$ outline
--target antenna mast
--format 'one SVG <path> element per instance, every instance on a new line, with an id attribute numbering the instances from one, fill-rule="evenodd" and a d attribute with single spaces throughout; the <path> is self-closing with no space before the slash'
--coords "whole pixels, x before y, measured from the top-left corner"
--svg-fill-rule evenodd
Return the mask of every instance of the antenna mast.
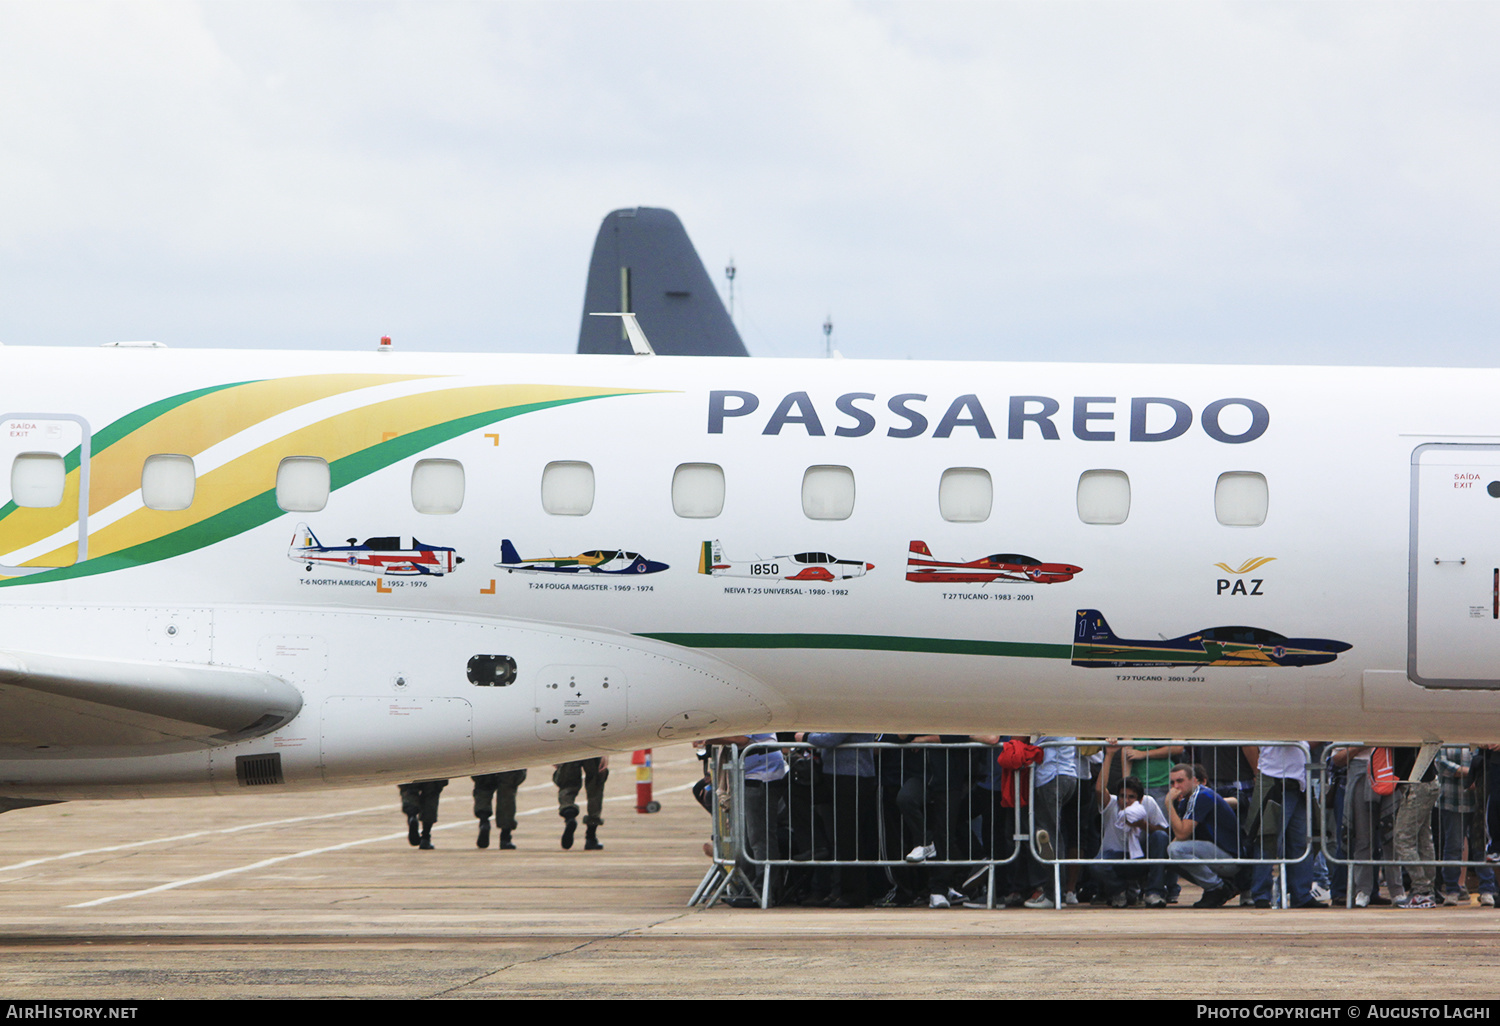
<path id="1" fill-rule="evenodd" d="M 728 313 L 732 322 L 734 317 L 734 282 L 737 270 L 731 255 L 724 272 L 728 282 Z"/>

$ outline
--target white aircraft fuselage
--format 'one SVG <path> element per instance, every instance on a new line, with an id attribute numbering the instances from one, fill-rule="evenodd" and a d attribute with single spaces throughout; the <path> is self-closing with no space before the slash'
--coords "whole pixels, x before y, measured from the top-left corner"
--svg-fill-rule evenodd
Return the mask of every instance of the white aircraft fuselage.
<path id="1" fill-rule="evenodd" d="M 757 360 L 671 357 L 459 355 L 0 347 L 0 466 L 46 475 L 59 455 L 68 476 L 60 502 L 0 512 L 0 797 L 58 799 L 312 788 L 487 772 L 710 735 L 783 728 L 1410 741 L 1500 741 L 1500 415 L 1494 403 L 1500 372 L 1469 370 Z M 287 542 L 301 523 L 325 540 L 419 538 L 464 560 L 442 574 L 392 577 L 287 559 Z M 943 554 L 1021 553 L 1082 571 L 1054 584 L 907 581 L 912 538 Z M 705 538 L 733 553 L 828 552 L 875 567 L 836 582 L 759 581 L 697 573 Z M 546 552 L 585 552 L 605 539 L 669 565 L 662 573 L 617 576 L 511 574 L 495 569 L 504 537 Z M 952 522 L 939 509 L 940 480 L 950 467 L 987 470 L 994 494 L 987 519 Z M 195 483 L 186 509 L 143 506 L 142 467 L 151 455 L 189 456 Z M 683 463 L 723 468 L 723 512 L 710 517 L 674 513 L 674 474 Z M 1215 501 L 1220 474 L 1263 474 L 1268 500 L 1259 526 L 1226 526 Z M 1078 512 L 1081 474 L 1119 470 L 1130 482 L 1123 523 L 1085 523 Z M 803 478 L 810 467 L 849 468 L 854 508 L 843 520 L 808 516 Z M 593 470 L 588 512 L 550 513 L 543 507 L 542 474 L 554 462 Z M 418 512 L 412 473 L 421 460 L 463 468 L 457 512 Z M 1337 655 L 1303 665 L 1275 642 L 1193 642 L 1195 631 L 1238 625 Z M 276 487 L 285 459 L 328 468 L 326 506 Z M 1082 610 L 1103 614 L 1116 638 L 1073 651 Z M 208 725 L 220 687 L 237 712 Z M 500 655 L 513 680 L 486 677 Z"/>

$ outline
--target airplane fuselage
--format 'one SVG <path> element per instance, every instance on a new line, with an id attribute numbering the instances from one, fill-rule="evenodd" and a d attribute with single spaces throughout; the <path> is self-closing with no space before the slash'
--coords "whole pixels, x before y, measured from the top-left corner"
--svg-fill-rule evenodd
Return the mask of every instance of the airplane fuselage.
<path id="1" fill-rule="evenodd" d="M 0 796 L 58 798 L 239 791 L 274 755 L 276 787 L 316 787 L 483 772 L 702 736 L 782 727 L 1097 735 L 1500 741 L 1500 431 L 1492 400 L 1500 371 L 751 360 L 694 358 L 55 349 L 0 347 L 4 464 L 55 453 L 69 476 L 55 505 L 0 509 L 0 651 L 256 670 L 299 690 L 302 711 L 274 732 L 223 743 L 87 735 L 35 711 L 0 728 Z M 1218 622 L 1349 645 L 1325 661 L 1203 651 L 1192 665 L 1074 665 L 1074 616 L 1099 609 L 1122 638 L 1176 639 Z M 401 577 L 288 561 L 287 539 L 301 522 L 324 539 L 409 537 L 466 559 L 462 572 Z M 1080 572 L 1042 587 L 986 588 L 980 580 L 908 581 L 908 544 L 919 537 L 938 554 L 1030 553 Z M 828 580 L 755 579 L 696 572 L 705 537 L 734 554 L 822 552 L 858 556 L 861 573 Z M 554 553 L 587 552 L 605 538 L 668 565 L 650 574 L 502 573 L 502 538 Z M 197 489 L 186 509 L 147 508 L 141 466 L 153 454 L 191 457 Z M 988 471 L 994 504 L 984 520 L 945 519 L 938 495 L 951 468 Z M 673 476 L 684 465 L 722 468 L 722 512 L 677 515 Z M 462 467 L 458 511 L 420 513 L 412 475 L 421 460 Z M 1104 470 L 1129 483 L 1124 522 L 1083 522 L 1080 477 Z M 326 461 L 329 492 L 321 508 L 277 486 L 284 460 Z M 1221 504 L 1224 475 L 1264 478 L 1263 524 L 1239 527 L 1245 505 Z M 470 680 L 474 657 L 512 658 L 514 681 Z M 810 468 L 851 485 L 849 494 L 807 495 Z M 552 464 L 570 468 L 560 498 L 543 486 Z"/>

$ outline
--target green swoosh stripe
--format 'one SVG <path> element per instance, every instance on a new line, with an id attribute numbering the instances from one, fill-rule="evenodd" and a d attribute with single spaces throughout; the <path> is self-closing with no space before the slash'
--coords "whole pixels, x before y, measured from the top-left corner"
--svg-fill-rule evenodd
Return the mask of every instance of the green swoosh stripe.
<path id="1" fill-rule="evenodd" d="M 825 634 L 691 633 L 643 633 L 639 636 L 692 648 L 817 649 L 884 651 L 1059 659 L 1071 658 L 1071 645 L 1013 642 L 993 642 L 973 640 L 867 635 Z"/>
<path id="2" fill-rule="evenodd" d="M 46 583 L 106 573 L 171 558 L 228 539 L 283 516 L 272 488 L 188 527 L 147 542 L 70 566 L 0 581 L 0 588 L 24 584 Z M 331 488 L 337 490 L 429 447 L 481 427 L 523 414 L 612 395 L 577 397 L 533 403 L 479 413 L 417 430 L 333 461 L 329 464 Z"/>

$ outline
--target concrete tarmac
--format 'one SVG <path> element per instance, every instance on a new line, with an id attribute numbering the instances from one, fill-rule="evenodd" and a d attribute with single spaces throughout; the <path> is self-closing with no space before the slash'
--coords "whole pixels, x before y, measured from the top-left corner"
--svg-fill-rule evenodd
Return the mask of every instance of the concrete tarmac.
<path id="1" fill-rule="evenodd" d="M 1179 999 L 1474 999 L 1500 996 L 1500 912 L 1477 906 L 1431 910 L 1065 909 L 1060 911 L 691 909 L 685 905 L 708 865 L 702 850 L 710 820 L 687 791 L 699 768 L 689 748 L 678 746 L 656 752 L 657 815 L 637 815 L 629 757 L 613 756 L 600 852 L 562 851 L 550 769 L 534 768 L 521 793 L 517 851 L 477 850 L 468 779 L 455 779 L 444 793 L 434 852 L 410 848 L 394 786 L 299 795 L 256 794 L 226 798 L 72 803 L 4 814 L 0 824 L 0 991 L 10 999 L 99 999 L 317 997 L 450 998 L 545 997 L 1161 997 Z"/>

